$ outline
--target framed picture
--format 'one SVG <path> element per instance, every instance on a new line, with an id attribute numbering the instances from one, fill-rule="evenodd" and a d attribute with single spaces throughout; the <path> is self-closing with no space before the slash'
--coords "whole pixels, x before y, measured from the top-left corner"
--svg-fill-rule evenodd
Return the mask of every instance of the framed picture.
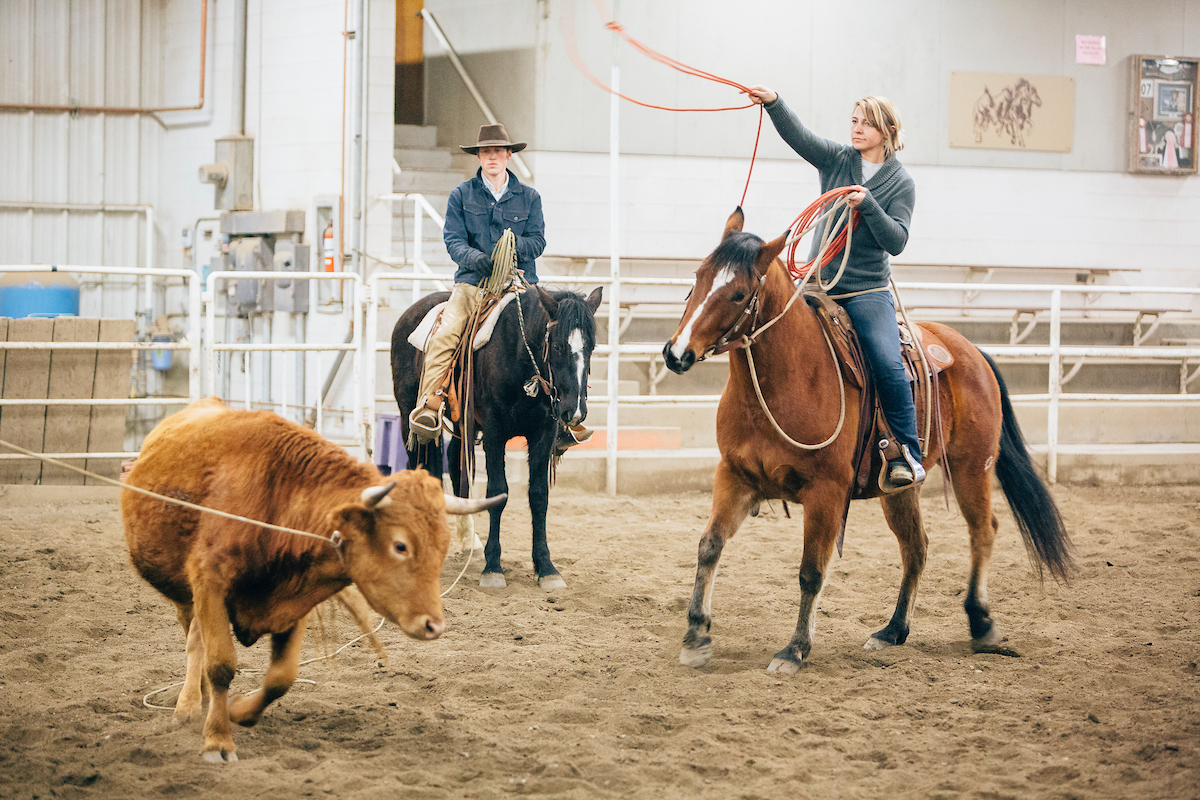
<path id="1" fill-rule="evenodd" d="M 1153 118 L 1157 121 L 1177 121 L 1182 120 L 1184 114 L 1191 109 L 1191 95 L 1192 85 L 1186 82 L 1174 81 L 1155 81 L 1155 101 Z"/>
<path id="2" fill-rule="evenodd" d="M 1200 77 L 1200 59 L 1175 56 L 1130 56 L 1130 124 L 1128 140 L 1128 169 L 1135 173 L 1167 175 L 1189 175 L 1197 173 L 1197 90 Z"/>

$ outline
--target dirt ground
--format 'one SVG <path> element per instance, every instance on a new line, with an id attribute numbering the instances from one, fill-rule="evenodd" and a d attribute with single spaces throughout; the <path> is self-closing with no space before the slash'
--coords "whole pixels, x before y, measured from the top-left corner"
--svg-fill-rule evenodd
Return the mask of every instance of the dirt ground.
<path id="1" fill-rule="evenodd" d="M 798 508 L 788 520 L 777 505 L 746 525 L 726 549 L 713 598 L 715 655 L 709 667 L 694 671 L 677 660 L 694 573 L 696 544 L 711 503 L 708 494 L 629 499 L 560 490 L 551 493 L 551 549 L 570 588 L 548 595 L 536 588 L 529 556 L 528 511 L 514 501 L 505 520 L 507 590 L 479 590 L 477 561 L 445 600 L 449 632 L 436 642 L 417 644 L 390 627 L 380 631 L 391 655 L 386 668 L 363 645 L 302 668 L 300 683 L 251 730 L 234 729 L 240 763 L 215 767 L 200 760 L 200 724 L 175 728 L 170 712 L 144 707 L 145 694 L 183 679 L 183 639 L 168 603 L 137 577 L 128 561 L 116 501 L 0 500 L 0 797 L 451 798 L 541 797 L 764 798 L 1200 798 L 1200 486 L 1149 489 L 1057 488 L 1055 492 L 1076 543 L 1081 572 L 1071 586 L 1037 583 L 1003 501 L 996 502 L 1002 523 L 990 584 L 991 609 L 1017 656 L 972 654 L 962 608 L 968 553 L 964 522 L 927 491 L 924 503 L 931 550 L 908 644 L 877 653 L 861 646 L 890 617 L 899 581 L 898 550 L 875 502 L 856 503 L 851 513 L 844 557 L 833 562 L 809 667 L 786 679 L 764 670 L 796 625 L 801 528 Z M 238 652 L 245 669 L 266 665 L 267 643 Z M 452 551 L 442 577 L 448 587 L 464 561 Z M 345 617 L 335 625 L 334 645 L 354 636 Z M 255 676 L 239 674 L 234 689 L 253 689 Z M 305 658 L 322 652 L 310 634 Z M 171 706 L 174 688 L 152 699 Z"/>

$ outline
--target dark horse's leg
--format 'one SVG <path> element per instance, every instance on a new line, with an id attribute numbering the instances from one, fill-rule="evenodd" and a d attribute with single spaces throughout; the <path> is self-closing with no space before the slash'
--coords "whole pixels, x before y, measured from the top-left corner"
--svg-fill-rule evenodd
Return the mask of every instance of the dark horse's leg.
<path id="1" fill-rule="evenodd" d="M 802 497 L 804 512 L 804 542 L 799 578 L 801 597 L 797 626 L 789 644 L 775 655 L 767 670 L 794 674 L 801 668 L 811 649 L 814 635 L 816 607 L 824 582 L 836 539 L 842 523 L 848 486 L 837 481 L 825 480 L 808 486 Z"/>
<path id="2" fill-rule="evenodd" d="M 755 491 L 735 475 L 723 459 L 715 472 L 712 510 L 708 524 L 699 542 L 697 570 L 694 588 L 688 610 L 688 625 L 680 655 L 680 662 L 686 666 L 702 667 L 712 658 L 712 645 L 709 633 L 711 626 L 711 603 L 713 586 L 718 564 L 724 545 L 737 531 L 757 499 Z"/>
<path id="3" fill-rule="evenodd" d="M 487 498 L 508 492 L 508 487 L 505 470 L 505 451 L 506 439 L 498 429 L 499 425 L 492 424 L 483 426 L 483 439 L 487 476 Z M 485 562 L 479 586 L 486 588 L 504 588 L 506 583 L 501 565 L 500 526 L 504 504 L 489 510 L 490 523 L 488 539 L 484 548 Z"/>
<path id="4" fill-rule="evenodd" d="M 539 585 L 543 590 L 548 591 L 565 588 L 566 584 L 551 560 L 547 542 L 546 521 L 548 506 L 550 455 L 557 431 L 557 424 L 551 418 L 536 436 L 528 437 L 528 455 L 529 481 L 528 496 L 532 519 L 532 558 Z"/>
<path id="5" fill-rule="evenodd" d="M 919 504 L 919 489 L 915 487 L 882 497 L 881 502 L 887 522 L 898 540 L 903 572 L 896 608 L 888 625 L 870 636 L 864 649 L 883 649 L 889 646 L 903 644 L 908 637 L 912 610 L 915 602 L 918 583 L 926 562 L 928 539 L 923 526 Z"/>

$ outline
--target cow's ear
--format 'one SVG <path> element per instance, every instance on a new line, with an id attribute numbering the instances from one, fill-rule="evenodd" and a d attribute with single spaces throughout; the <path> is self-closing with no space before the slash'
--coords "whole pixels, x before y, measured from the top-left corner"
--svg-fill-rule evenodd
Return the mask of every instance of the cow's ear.
<path id="1" fill-rule="evenodd" d="M 359 503 L 341 505 L 330 513 L 330 524 L 335 530 L 339 531 L 344 539 L 351 540 L 360 537 L 370 531 L 374 518 L 374 511 Z"/>

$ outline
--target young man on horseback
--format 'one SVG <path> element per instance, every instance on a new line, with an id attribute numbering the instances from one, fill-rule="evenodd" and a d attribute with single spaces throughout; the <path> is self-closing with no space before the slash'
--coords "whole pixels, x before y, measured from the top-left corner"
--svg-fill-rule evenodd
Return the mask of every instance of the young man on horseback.
<path id="1" fill-rule="evenodd" d="M 919 483 L 924 479 L 914 402 L 903 362 L 893 299 L 889 289 L 890 267 L 888 255 L 898 255 L 906 245 L 915 196 L 915 184 L 895 155 L 902 148 L 901 119 L 892 101 L 881 97 L 868 97 L 856 102 L 851 119 L 851 146 L 846 146 L 820 137 L 808 130 L 775 91 L 756 85 L 748 91 L 753 103 L 764 104 L 778 133 L 793 150 L 818 169 L 822 193 L 845 185 L 857 189 L 847 204 L 858 211 L 863 224 L 853 233 L 846 271 L 829 293 L 849 314 L 876 383 L 883 411 L 904 455 L 888 463 L 888 481 L 896 487 Z M 832 280 L 838 269 L 838 258 L 822 271 L 822 279 Z M 824 223 L 815 230 L 811 257 L 817 257 Z"/>
<path id="2" fill-rule="evenodd" d="M 481 126 L 475 146 L 460 146 L 462 150 L 478 157 L 480 165 L 475 177 L 458 185 L 450 194 L 445 215 L 444 242 L 457 267 L 451 296 L 441 315 L 440 322 L 427 346 L 418 393 L 418 403 L 410 415 L 410 426 L 419 443 L 428 443 L 440 435 L 448 374 L 462 333 L 480 303 L 479 284 L 490 276 L 493 267 L 491 257 L 494 247 L 507 229 L 514 233 L 517 264 L 528 284 L 538 283 L 535 260 L 545 249 L 544 226 L 541 200 L 537 190 L 520 182 L 507 165 L 512 154 L 526 148 L 526 142 L 511 142 L 503 124 Z M 579 426 L 569 444 L 584 440 L 591 433 Z"/>

